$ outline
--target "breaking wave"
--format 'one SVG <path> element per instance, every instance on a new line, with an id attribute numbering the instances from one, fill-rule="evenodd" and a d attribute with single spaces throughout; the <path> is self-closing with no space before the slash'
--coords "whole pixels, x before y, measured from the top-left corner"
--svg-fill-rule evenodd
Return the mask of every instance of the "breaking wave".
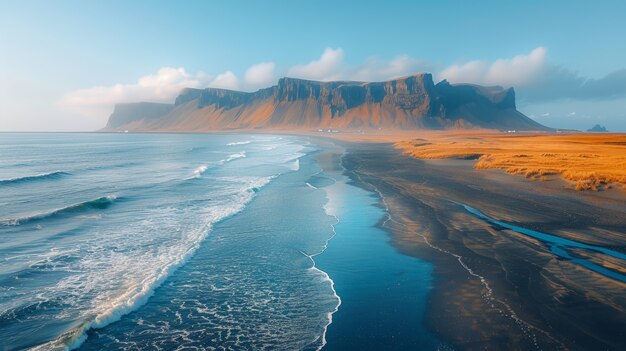
<path id="1" fill-rule="evenodd" d="M 82 212 L 89 210 L 100 210 L 105 209 L 112 205 L 118 198 L 116 195 L 111 195 L 63 207 L 45 212 L 21 216 L 19 217 L 0 220 L 1 225 L 12 226 L 19 225 L 31 222 L 39 221 L 63 215 Z"/>
<path id="2" fill-rule="evenodd" d="M 155 289 L 159 287 L 169 276 L 188 261 L 194 254 L 211 231 L 214 224 L 227 218 L 243 210 L 252 199 L 257 191 L 270 182 L 275 176 L 238 179 L 241 186 L 233 195 L 232 200 L 228 205 L 217 206 L 209 208 L 203 223 L 187 233 L 184 239 L 179 243 L 160 253 L 160 257 L 152 258 L 157 267 L 152 267 L 150 275 L 137 280 L 135 284 L 128 287 L 120 294 L 107 299 L 107 303 L 103 304 L 80 324 L 75 328 L 68 331 L 56 339 L 32 349 L 35 350 L 64 349 L 72 350 L 81 346 L 87 339 L 87 332 L 91 329 L 99 329 L 119 320 L 125 315 L 144 305 L 153 294 Z M 128 268 L 129 266 L 116 261 L 118 267 Z"/>
<path id="3" fill-rule="evenodd" d="M 45 173 L 34 175 L 21 177 L 17 177 L 8 179 L 0 180 L 0 185 L 5 184 L 15 184 L 28 182 L 35 181 L 50 179 L 56 179 L 70 174 L 65 172 L 59 171 L 55 171 L 53 172 Z"/>
<path id="4" fill-rule="evenodd" d="M 252 142 L 250 141 L 241 141 L 239 142 L 231 142 L 226 144 L 227 146 L 231 146 L 244 145 L 249 144 Z"/>

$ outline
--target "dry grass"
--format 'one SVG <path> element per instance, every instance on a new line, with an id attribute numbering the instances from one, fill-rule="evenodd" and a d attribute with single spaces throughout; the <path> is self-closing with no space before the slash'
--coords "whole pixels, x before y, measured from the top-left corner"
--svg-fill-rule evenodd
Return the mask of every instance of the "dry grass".
<path id="1" fill-rule="evenodd" d="M 405 154 L 424 159 L 449 158 L 477 159 L 475 165 L 477 169 L 493 168 L 502 169 L 511 174 L 518 174 L 534 179 L 544 180 L 551 175 L 559 175 L 575 184 L 576 190 L 599 190 L 612 187 L 615 183 L 626 185 L 626 134 L 592 134 L 588 133 L 558 134 L 518 134 L 487 133 L 467 135 L 460 134 L 424 136 L 420 139 L 397 142 L 396 147 L 403 150 Z"/>

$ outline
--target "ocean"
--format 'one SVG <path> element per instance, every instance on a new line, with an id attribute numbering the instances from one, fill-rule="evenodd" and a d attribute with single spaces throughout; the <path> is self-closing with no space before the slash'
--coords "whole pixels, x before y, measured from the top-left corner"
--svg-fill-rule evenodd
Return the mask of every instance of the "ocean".
<path id="1" fill-rule="evenodd" d="M 0 350 L 69 350 L 258 350 L 435 349 L 439 342 L 421 323 L 432 280 L 432 268 L 428 263 L 401 254 L 391 245 L 389 235 L 376 225 L 386 217 L 377 194 L 354 186 L 341 166 L 341 148 L 324 146 L 318 141 L 299 136 L 228 134 L 128 134 L 0 133 Z M 323 168 L 329 149 L 335 157 Z"/>

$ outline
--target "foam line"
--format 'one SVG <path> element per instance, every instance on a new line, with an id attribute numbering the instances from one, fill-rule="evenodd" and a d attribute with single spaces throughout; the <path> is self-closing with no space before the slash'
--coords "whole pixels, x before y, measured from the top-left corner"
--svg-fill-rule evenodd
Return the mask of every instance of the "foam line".
<path id="1" fill-rule="evenodd" d="M 244 145 L 249 144 L 252 142 L 250 141 L 241 141 L 239 142 L 231 142 L 226 144 L 226 146 L 231 146 Z"/>
<path id="2" fill-rule="evenodd" d="M 322 341 L 318 351 L 320 351 L 327 343 L 326 337 L 327 331 L 333 320 L 333 316 L 339 309 L 342 303 L 341 297 L 337 293 L 335 286 L 334 288 L 335 283 L 329 275 L 329 274 L 317 267 L 314 257 L 323 253 L 328 247 L 330 241 L 337 235 L 336 226 L 340 221 L 338 216 L 330 210 L 329 205 L 331 200 L 329 194 L 329 190 L 324 189 L 327 201 L 323 207 L 325 213 L 335 219 L 335 223 L 331 224 L 332 234 L 325 242 L 322 248 L 319 252 L 312 254 L 308 254 L 302 251 L 301 253 L 310 259 L 312 263 L 312 267 L 310 269 L 322 275 L 324 281 L 328 281 L 334 296 L 337 300 L 337 304 L 333 310 L 327 313 L 327 323 L 325 326 L 321 337 Z M 314 189 L 318 189 L 307 182 L 306 185 Z M 316 175 L 322 173 L 322 170 L 314 174 Z"/>
<path id="3" fill-rule="evenodd" d="M 232 154 L 225 160 L 225 162 L 229 162 L 235 160 L 235 159 L 244 158 L 246 157 L 246 152 L 244 151 L 238 153 Z"/>

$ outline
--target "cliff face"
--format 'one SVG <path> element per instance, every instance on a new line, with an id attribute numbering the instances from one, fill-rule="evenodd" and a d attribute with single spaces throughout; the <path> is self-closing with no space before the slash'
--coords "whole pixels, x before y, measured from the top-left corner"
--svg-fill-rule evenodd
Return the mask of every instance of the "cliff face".
<path id="1" fill-rule="evenodd" d="M 477 127 L 504 129 L 535 130 L 547 129 L 515 110 L 515 94 L 513 89 L 503 89 L 499 87 L 484 87 L 472 85 L 451 85 L 446 80 L 435 85 L 430 74 L 420 74 L 382 82 L 369 83 L 344 81 L 322 82 L 290 78 L 281 78 L 277 85 L 251 93 L 212 88 L 202 89 L 184 89 L 172 105 L 140 103 L 134 106 L 118 105 L 107 125 L 107 130 L 121 130 L 152 131 L 160 130 L 177 131 L 202 131 L 226 129 L 250 129 L 263 128 L 286 129 L 311 129 L 324 128 L 347 129 L 439 129 Z"/>

